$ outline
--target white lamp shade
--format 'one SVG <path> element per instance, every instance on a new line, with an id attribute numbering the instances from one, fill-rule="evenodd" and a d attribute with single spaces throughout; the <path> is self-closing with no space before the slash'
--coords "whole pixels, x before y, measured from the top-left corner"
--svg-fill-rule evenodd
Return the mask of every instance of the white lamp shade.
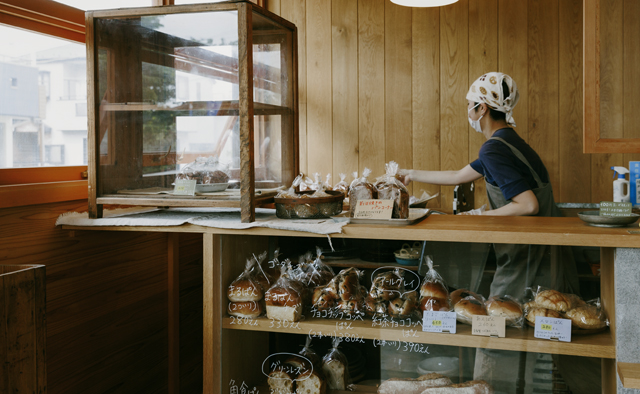
<path id="1" fill-rule="evenodd" d="M 448 5 L 456 2 L 459 0 L 390 0 L 394 3 L 402 6 L 413 7 L 436 7 Z"/>

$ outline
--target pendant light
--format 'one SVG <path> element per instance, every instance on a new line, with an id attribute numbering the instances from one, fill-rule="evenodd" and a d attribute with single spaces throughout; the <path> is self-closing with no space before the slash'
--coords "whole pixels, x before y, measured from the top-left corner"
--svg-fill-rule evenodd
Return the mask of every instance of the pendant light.
<path id="1" fill-rule="evenodd" d="M 413 7 L 437 7 L 452 4 L 459 0 L 390 0 L 394 3 L 402 6 Z"/>

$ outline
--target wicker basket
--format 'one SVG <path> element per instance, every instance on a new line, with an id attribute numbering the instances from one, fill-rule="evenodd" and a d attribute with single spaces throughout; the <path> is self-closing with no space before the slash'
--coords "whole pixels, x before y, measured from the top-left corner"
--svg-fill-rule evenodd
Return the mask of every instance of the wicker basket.
<path id="1" fill-rule="evenodd" d="M 310 219 L 327 218 L 341 213 L 345 196 L 342 192 L 332 191 L 326 191 L 331 197 L 310 198 L 312 197 L 296 198 L 275 198 L 276 214 L 278 218 L 287 219 Z M 307 191 L 300 193 L 310 195 L 314 191 Z"/>

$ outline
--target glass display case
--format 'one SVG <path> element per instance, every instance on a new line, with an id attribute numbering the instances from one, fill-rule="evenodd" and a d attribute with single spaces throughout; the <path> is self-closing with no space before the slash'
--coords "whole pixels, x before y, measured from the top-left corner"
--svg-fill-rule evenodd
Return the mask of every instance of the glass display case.
<path id="1" fill-rule="evenodd" d="M 220 3 L 88 12 L 86 16 L 89 113 L 89 211 L 91 217 L 101 217 L 103 204 L 180 207 L 240 207 L 243 222 L 254 221 L 256 206 L 271 201 L 277 187 L 291 183 L 298 170 L 298 138 L 296 29 L 294 25 L 248 1 L 230 1 Z M 195 193 L 180 196 L 173 190 L 177 176 L 196 181 Z M 216 177 L 203 176 L 219 170 Z"/>

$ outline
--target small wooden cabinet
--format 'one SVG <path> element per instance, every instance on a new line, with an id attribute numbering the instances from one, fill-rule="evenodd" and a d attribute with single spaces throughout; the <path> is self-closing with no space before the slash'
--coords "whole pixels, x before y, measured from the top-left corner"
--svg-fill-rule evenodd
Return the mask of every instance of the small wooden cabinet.
<path id="1" fill-rule="evenodd" d="M 298 171 L 297 34 L 293 24 L 248 1 L 230 1 L 222 3 L 86 12 L 89 115 L 89 211 L 91 217 L 102 217 L 102 204 L 120 204 L 145 206 L 240 207 L 243 222 L 254 221 L 256 205 L 266 201 L 275 194 L 274 188 L 291 183 Z M 213 157 L 230 166 L 230 189 L 221 194 L 172 195 L 172 186 L 177 174 L 197 157 Z"/>

